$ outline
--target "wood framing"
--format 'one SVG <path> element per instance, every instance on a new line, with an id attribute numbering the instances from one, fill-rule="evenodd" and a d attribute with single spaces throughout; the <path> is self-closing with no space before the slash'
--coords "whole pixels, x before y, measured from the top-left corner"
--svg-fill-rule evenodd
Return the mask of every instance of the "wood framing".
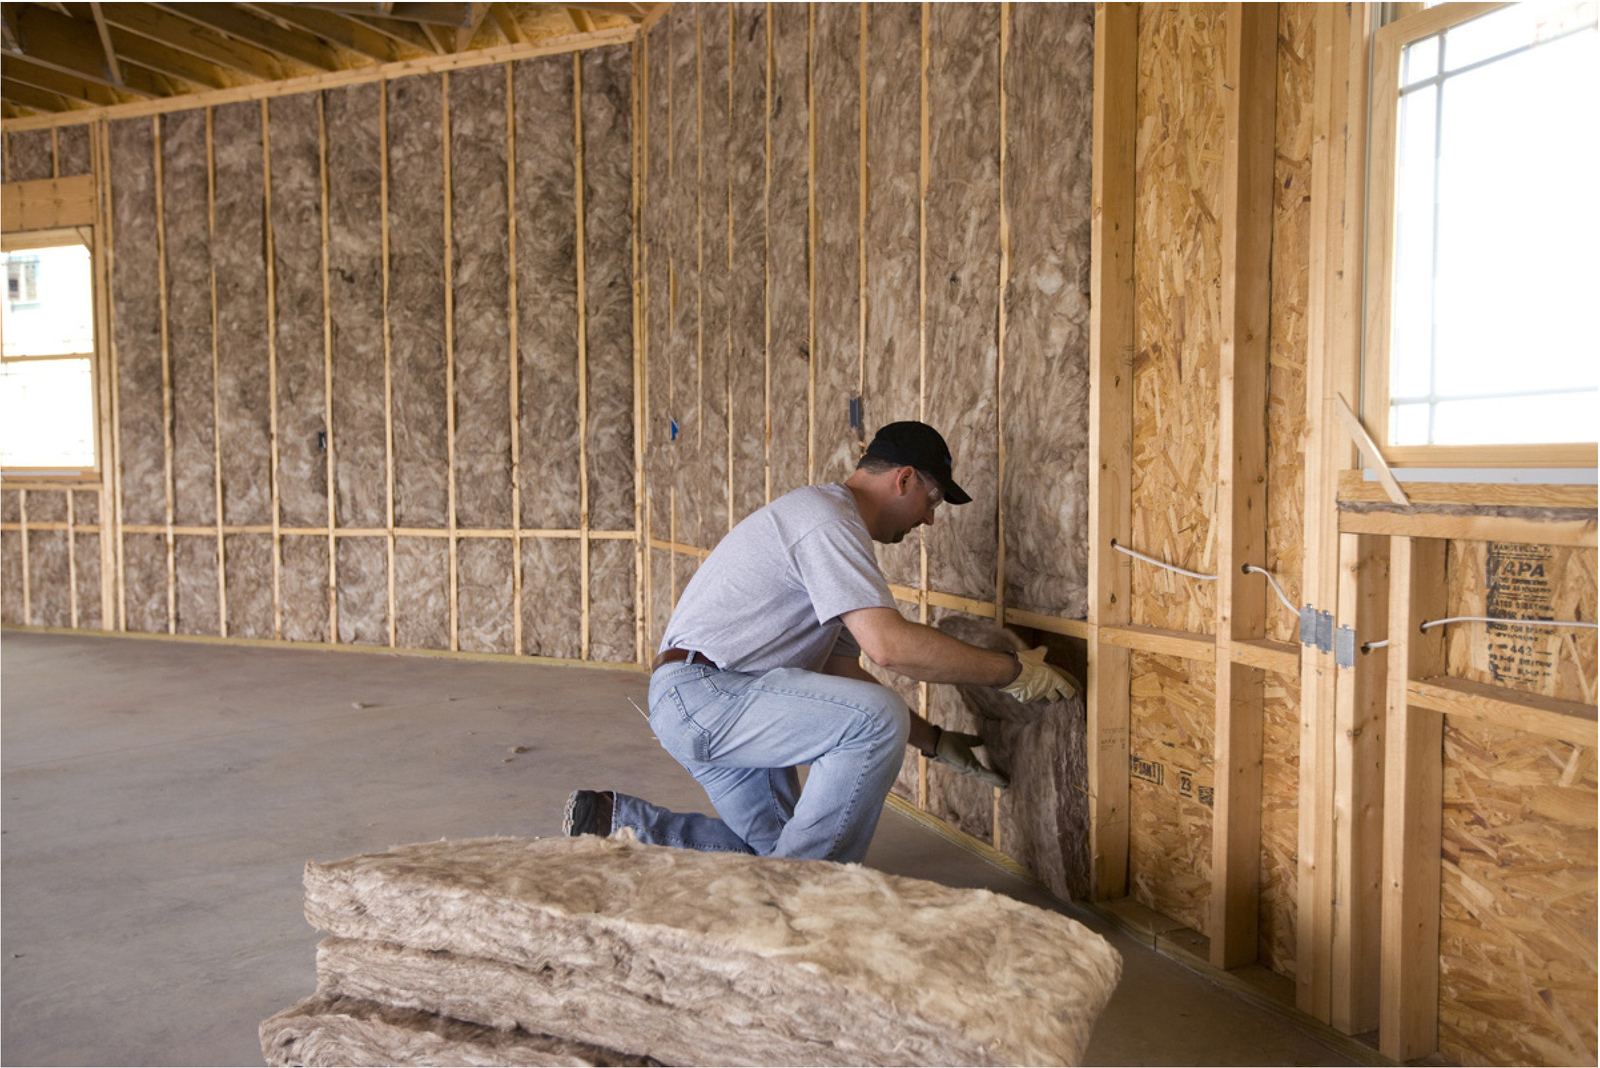
<path id="1" fill-rule="evenodd" d="M 1088 623 L 1100 629 L 1128 624 L 1131 601 L 1131 559 L 1109 549 L 1113 541 L 1129 542 L 1132 530 L 1131 497 L 1134 316 L 1133 269 L 1137 4 L 1097 3 L 1095 11 L 1095 60 L 1092 255 L 1090 339 L 1090 585 Z M 1125 897 L 1128 889 L 1129 655 L 1115 646 L 1092 643 L 1087 684 L 1093 892 L 1098 899 Z"/>

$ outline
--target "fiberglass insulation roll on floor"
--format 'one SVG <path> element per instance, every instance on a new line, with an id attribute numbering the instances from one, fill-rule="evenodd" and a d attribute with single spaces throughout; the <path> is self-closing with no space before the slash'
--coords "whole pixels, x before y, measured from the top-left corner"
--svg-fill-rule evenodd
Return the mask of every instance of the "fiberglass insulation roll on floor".
<path id="1" fill-rule="evenodd" d="M 1121 958 L 1103 939 L 1066 917 L 984 891 L 955 889 L 851 865 L 703 853 L 641 845 L 625 833 L 613 839 L 477 839 L 428 843 L 306 868 L 306 917 L 333 936 L 319 947 L 319 996 L 413 1010 L 502 1032 L 540 1035 L 668 1064 L 828 1065 L 833 1064 L 1077 1064 L 1121 971 Z M 293 1051 L 270 1046 L 269 1028 L 263 1024 L 263 1045 L 272 1063 L 312 1063 L 304 1033 Z M 407 1047 L 392 1050 L 392 1064 L 413 1063 Z M 430 1043 L 424 1056 L 438 1063 L 443 1049 Z"/>

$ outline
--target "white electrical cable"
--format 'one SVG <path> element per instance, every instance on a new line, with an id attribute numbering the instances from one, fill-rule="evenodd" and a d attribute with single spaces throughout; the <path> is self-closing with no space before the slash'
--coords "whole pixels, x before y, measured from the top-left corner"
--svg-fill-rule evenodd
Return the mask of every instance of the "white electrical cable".
<path id="1" fill-rule="evenodd" d="M 1524 626 L 1561 627 L 1571 627 L 1593 629 L 1600 628 L 1600 623 L 1579 621 L 1557 621 L 1516 619 L 1501 617 L 1484 617 L 1462 616 L 1422 622 L 1419 629 L 1425 631 L 1438 626 L 1459 622 L 1503 623 Z M 1363 643 L 1362 650 L 1366 652 L 1389 645 L 1391 641 L 1387 639 L 1382 641 Z"/>
<path id="2" fill-rule="evenodd" d="M 1274 590 L 1282 603 L 1293 613 L 1298 617 L 1299 611 L 1287 597 L 1281 587 L 1270 572 L 1254 565 L 1246 564 L 1242 567 L 1245 573 L 1259 573 L 1265 576 L 1267 580 Z"/>
<path id="3" fill-rule="evenodd" d="M 1134 557 L 1186 576 L 1206 581 L 1215 581 L 1218 576 L 1198 573 L 1184 569 L 1122 546 L 1114 538 L 1111 542 L 1112 548 L 1127 555 Z"/>

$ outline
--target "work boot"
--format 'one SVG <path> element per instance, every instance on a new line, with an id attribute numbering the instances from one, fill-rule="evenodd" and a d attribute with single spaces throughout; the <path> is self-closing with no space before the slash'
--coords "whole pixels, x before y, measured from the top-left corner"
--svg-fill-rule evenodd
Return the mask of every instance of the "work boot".
<path id="1" fill-rule="evenodd" d="M 609 791 L 601 792 L 579 789 L 570 795 L 566 804 L 563 827 L 564 835 L 570 837 L 589 834 L 605 837 L 610 835 L 612 828 L 613 795 Z"/>

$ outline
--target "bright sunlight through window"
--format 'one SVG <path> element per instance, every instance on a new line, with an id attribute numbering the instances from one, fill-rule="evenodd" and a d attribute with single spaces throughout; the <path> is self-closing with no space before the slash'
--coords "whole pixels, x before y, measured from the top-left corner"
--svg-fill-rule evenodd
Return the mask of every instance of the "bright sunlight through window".
<path id="1" fill-rule="evenodd" d="M 93 377 L 94 327 L 91 255 L 85 244 L 75 243 L 60 246 L 13 249 L 4 254 L 7 291 L 0 328 L 0 464 L 9 472 L 92 470 L 95 466 L 95 407 Z"/>

